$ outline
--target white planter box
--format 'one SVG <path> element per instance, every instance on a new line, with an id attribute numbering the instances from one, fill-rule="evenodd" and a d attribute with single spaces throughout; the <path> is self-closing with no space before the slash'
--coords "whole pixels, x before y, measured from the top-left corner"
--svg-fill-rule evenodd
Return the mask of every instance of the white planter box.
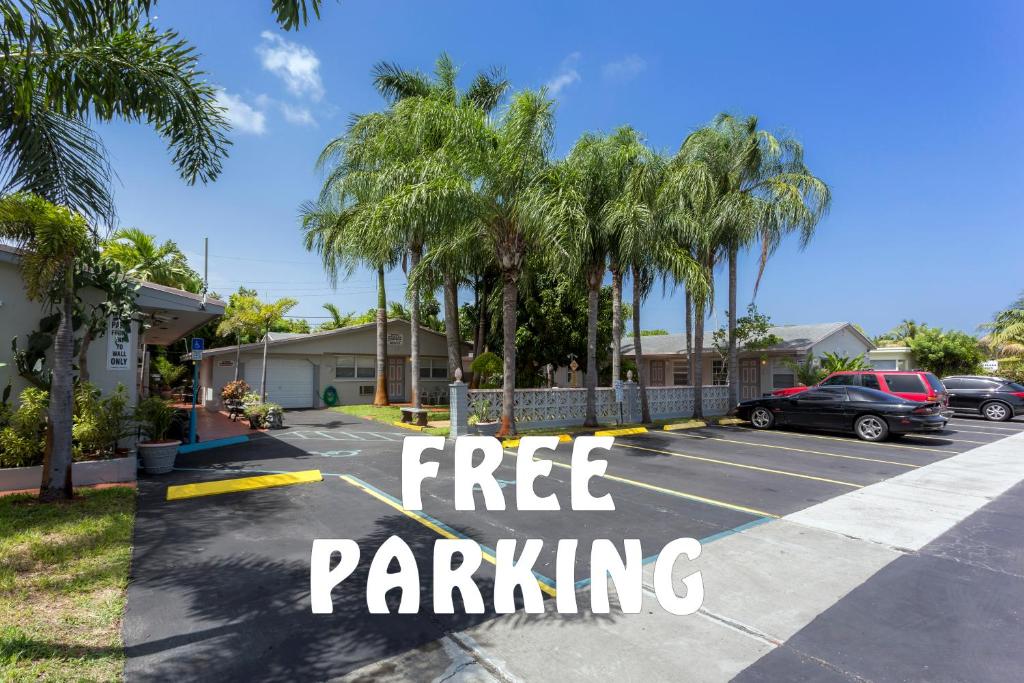
<path id="1" fill-rule="evenodd" d="M 107 483 L 136 482 L 137 463 L 135 455 L 107 460 L 74 462 L 72 473 L 73 486 L 77 486 Z M 0 469 L 0 491 L 38 489 L 41 483 L 42 466 Z"/>

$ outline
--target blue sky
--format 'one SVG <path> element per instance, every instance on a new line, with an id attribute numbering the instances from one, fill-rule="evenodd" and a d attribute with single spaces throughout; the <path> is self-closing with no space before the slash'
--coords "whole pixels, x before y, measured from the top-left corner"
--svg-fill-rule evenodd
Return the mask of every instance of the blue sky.
<path id="1" fill-rule="evenodd" d="M 161 141 L 147 127 L 113 124 L 101 129 L 120 180 L 116 192 L 120 221 L 177 241 L 201 270 L 202 237 L 210 236 L 210 287 L 225 295 L 244 282 L 266 297 L 295 296 L 300 316 L 322 316 L 321 304 L 330 300 L 345 310 L 366 310 L 374 301 L 372 276 L 361 272 L 332 292 L 315 257 L 302 250 L 296 219 L 298 205 L 318 191 L 321 178 L 312 166 L 321 147 L 342 130 L 350 114 L 383 107 L 369 80 L 373 64 L 384 59 L 411 68 L 429 69 L 440 50 L 448 51 L 467 76 L 492 65 L 502 65 L 516 88 L 550 87 L 558 98 L 557 153 L 562 155 L 580 134 L 632 123 L 658 149 L 675 150 L 685 135 L 721 111 L 758 114 L 764 128 L 789 130 L 806 145 L 808 165 L 833 187 L 833 206 L 810 247 L 801 252 L 794 241 L 784 245 L 770 263 L 757 302 L 776 324 L 850 320 L 874 335 L 907 318 L 970 332 L 1024 288 L 1024 165 L 1024 80 L 1024 4 L 1017 2 L 706 3 L 702 2 L 521 2 L 327 0 L 321 21 L 287 35 L 274 27 L 267 2 L 177 0 L 159 3 L 156 24 L 174 28 L 197 45 L 210 80 L 222 88 L 235 125 L 231 155 L 218 182 L 191 188 L 177 179 Z M 643 307 L 644 327 L 682 330 L 682 294 L 657 291 Z M 747 255 L 740 266 L 740 307 L 750 299 L 756 263 Z M 724 321 L 724 276 L 711 326 Z M 389 298 L 399 298 L 404 275 L 391 273 Z"/>

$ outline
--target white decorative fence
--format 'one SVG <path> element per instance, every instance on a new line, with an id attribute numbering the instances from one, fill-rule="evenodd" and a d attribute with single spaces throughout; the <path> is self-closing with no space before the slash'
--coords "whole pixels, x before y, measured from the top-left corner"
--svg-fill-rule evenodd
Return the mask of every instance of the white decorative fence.
<path id="1" fill-rule="evenodd" d="M 555 388 L 551 389 L 517 389 L 515 393 L 514 416 L 517 424 L 537 426 L 565 426 L 582 424 L 585 418 L 586 402 L 586 390 L 579 388 Z M 647 395 L 651 419 L 685 418 L 694 415 L 694 387 L 668 387 L 647 387 Z M 468 415 L 476 415 L 482 422 L 498 420 L 502 412 L 503 395 L 501 389 L 477 389 L 467 391 Z M 613 387 L 596 389 L 596 409 L 598 421 L 607 424 L 616 423 L 621 418 Z M 704 386 L 703 391 L 703 413 L 709 416 L 722 415 L 728 412 L 728 386 Z M 639 390 L 635 383 L 626 382 L 623 389 L 622 421 L 638 422 L 641 414 Z"/>

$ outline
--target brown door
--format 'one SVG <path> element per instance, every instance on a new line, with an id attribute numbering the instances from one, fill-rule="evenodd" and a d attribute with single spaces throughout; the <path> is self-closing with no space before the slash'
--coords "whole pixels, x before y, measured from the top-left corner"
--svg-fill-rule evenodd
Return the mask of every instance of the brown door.
<path id="1" fill-rule="evenodd" d="M 665 360 L 653 360 L 650 362 L 651 374 L 651 386 L 665 386 Z"/>
<path id="2" fill-rule="evenodd" d="M 740 389 L 740 396 L 741 400 L 748 400 L 760 397 L 761 393 L 760 374 L 760 365 L 758 359 L 742 359 L 739 361 Z"/>
<path id="3" fill-rule="evenodd" d="M 403 402 L 407 400 L 405 389 L 405 361 L 404 357 L 388 357 L 388 364 L 387 376 L 388 384 L 388 393 L 389 401 Z"/>

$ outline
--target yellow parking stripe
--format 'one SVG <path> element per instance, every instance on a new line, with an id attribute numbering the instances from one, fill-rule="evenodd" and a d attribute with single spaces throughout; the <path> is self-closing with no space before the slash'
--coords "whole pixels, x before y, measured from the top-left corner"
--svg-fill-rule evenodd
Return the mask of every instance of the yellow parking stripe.
<path id="1" fill-rule="evenodd" d="M 750 442 L 711 436 L 701 436 L 685 434 L 672 434 L 674 436 L 698 439 L 704 439 L 762 448 L 771 448 L 809 454 L 838 458 L 879 463 L 918 469 L 919 465 L 897 461 L 859 456 L 840 454 L 773 444 Z"/>
<path id="2" fill-rule="evenodd" d="M 596 431 L 595 431 L 594 436 L 619 436 L 632 435 L 646 433 L 648 430 L 644 427 L 636 427 L 634 428 L 626 428 Z"/>
<path id="3" fill-rule="evenodd" d="M 663 431 L 671 431 L 682 430 L 707 427 L 706 422 L 694 420 L 688 422 L 663 425 Z"/>
<path id="4" fill-rule="evenodd" d="M 728 466 L 805 479 L 855 488 L 863 488 L 863 485 L 784 470 L 780 470 L 730 461 L 646 447 L 623 443 L 617 445 L 621 447 L 667 455 Z"/>
<path id="5" fill-rule="evenodd" d="M 318 469 L 288 473 L 282 473 L 182 485 L 168 486 L 166 498 L 168 501 L 185 499 L 220 494 L 265 489 L 274 487 L 322 481 L 323 477 Z"/>
<path id="6" fill-rule="evenodd" d="M 780 518 L 779 515 L 740 505 L 664 487 L 605 473 L 601 475 L 595 475 L 607 479 L 649 490 L 715 506 L 759 516 L 768 517 L 775 519 Z M 571 465 L 552 460 L 553 465 L 566 469 L 571 469 Z M 513 451 L 505 451 L 506 455 L 512 457 L 517 457 Z M 535 462 L 541 458 L 534 458 Z"/>
<path id="7" fill-rule="evenodd" d="M 455 533 L 422 514 L 416 511 L 406 509 L 401 503 L 378 491 L 368 487 L 350 475 L 342 475 L 340 479 L 359 489 L 433 531 L 442 537 L 454 540 L 469 538 Z M 538 581 L 538 585 L 542 591 L 554 598 L 557 594 L 556 589 L 542 581 Z M 496 557 L 481 546 L 481 553 L 484 560 L 496 566 Z"/>
<path id="8" fill-rule="evenodd" d="M 883 442 L 867 442 L 858 440 L 854 438 L 847 438 L 830 436 L 815 434 L 810 434 L 787 431 L 785 432 L 775 432 L 783 435 L 804 438 L 812 438 L 839 441 L 852 445 L 893 448 L 900 448 L 914 450 L 947 454 L 955 454 L 955 452 L 949 450 L 906 445 Z M 748 427 L 737 427 L 733 430 L 739 430 L 755 432 L 770 433 L 765 430 L 758 430 Z"/>

